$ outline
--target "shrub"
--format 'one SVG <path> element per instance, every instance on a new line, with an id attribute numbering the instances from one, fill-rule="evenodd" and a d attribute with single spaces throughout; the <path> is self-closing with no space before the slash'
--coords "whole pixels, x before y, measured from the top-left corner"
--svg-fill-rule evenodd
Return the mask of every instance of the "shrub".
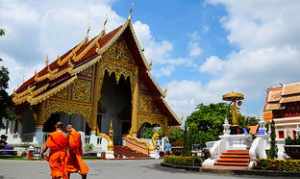
<path id="1" fill-rule="evenodd" d="M 267 170 L 276 170 L 286 172 L 300 172 L 300 160 L 276 160 L 262 159 L 258 161 L 255 167 L 256 169 Z"/>
<path id="2" fill-rule="evenodd" d="M 200 157 L 190 156 L 166 156 L 163 161 L 164 163 L 169 164 L 181 166 L 201 166 L 202 162 L 202 159 Z"/>
<path id="3" fill-rule="evenodd" d="M 86 152 L 90 152 L 94 150 L 94 145 L 92 144 L 85 144 L 84 147 L 84 151 Z"/>
<path id="4" fill-rule="evenodd" d="M 300 145 L 300 137 L 295 138 L 297 139 L 292 139 L 289 135 L 285 140 L 285 144 L 288 145 Z"/>
<path id="5" fill-rule="evenodd" d="M 141 136 L 142 138 L 151 139 L 153 134 L 153 128 L 152 127 L 149 127 L 145 128 Z"/>
<path id="6" fill-rule="evenodd" d="M 294 142 L 290 136 L 288 136 L 285 140 L 285 144 L 288 145 L 294 145 Z"/>

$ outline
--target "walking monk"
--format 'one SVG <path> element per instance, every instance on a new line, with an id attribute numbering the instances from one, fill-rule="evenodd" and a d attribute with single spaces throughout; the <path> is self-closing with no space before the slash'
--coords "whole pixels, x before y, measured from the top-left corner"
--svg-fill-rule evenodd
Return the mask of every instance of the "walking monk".
<path id="1" fill-rule="evenodd" d="M 56 131 L 53 132 L 49 134 L 49 135 L 42 151 L 42 156 L 44 156 L 44 153 L 48 150 L 46 149 L 50 149 L 49 157 L 48 159 L 49 165 L 51 172 L 52 179 L 67 179 L 68 177 L 66 169 L 67 158 L 68 142 L 68 138 L 66 134 L 64 132 L 65 127 L 63 123 L 61 122 L 57 122 L 55 126 L 56 130 Z"/>
<path id="2" fill-rule="evenodd" d="M 82 177 L 82 179 L 86 179 L 88 174 L 89 168 L 85 162 L 82 158 L 83 153 L 82 148 L 81 136 L 79 132 L 78 132 L 73 128 L 71 124 L 69 124 L 66 128 L 69 135 L 69 154 L 67 164 L 67 171 L 69 176 L 69 178 L 71 173 L 79 173 Z"/>

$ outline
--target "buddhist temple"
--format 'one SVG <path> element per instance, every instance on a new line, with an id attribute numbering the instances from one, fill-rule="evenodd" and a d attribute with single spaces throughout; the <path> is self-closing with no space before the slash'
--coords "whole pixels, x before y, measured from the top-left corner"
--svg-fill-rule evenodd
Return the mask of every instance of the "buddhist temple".
<path id="1" fill-rule="evenodd" d="M 273 120 L 275 121 L 277 141 L 282 142 L 289 136 L 295 139 L 296 135 L 296 129 L 300 124 L 300 83 L 293 83 L 285 84 L 267 89 L 267 93 L 265 101 L 264 110 L 264 117 L 265 121 L 269 122 Z"/>
<path id="2" fill-rule="evenodd" d="M 106 139 L 111 129 L 113 132 L 111 138 L 113 145 L 122 145 L 125 136 L 129 136 L 128 140 L 134 140 L 130 143 L 138 142 L 139 131 L 146 123 L 151 125 L 160 126 L 164 131 L 170 126 L 176 126 L 180 124 L 178 119 L 165 100 L 166 93 L 155 82 L 151 76 L 150 72 L 151 68 L 147 61 L 139 44 L 130 19 L 130 17 L 124 24 L 108 33 L 103 31 L 96 36 L 90 39 L 86 38 L 65 53 L 59 56 L 49 64 L 47 60 L 44 68 L 36 73 L 29 79 L 19 86 L 14 92 L 12 96 L 17 109 L 17 117 L 22 125 L 22 133 L 23 141 L 35 140 L 40 144 L 43 140 L 44 134 L 53 130 L 53 126 L 58 120 L 66 122 L 71 122 L 76 129 L 83 132 L 87 136 L 100 136 L 106 134 Z"/>

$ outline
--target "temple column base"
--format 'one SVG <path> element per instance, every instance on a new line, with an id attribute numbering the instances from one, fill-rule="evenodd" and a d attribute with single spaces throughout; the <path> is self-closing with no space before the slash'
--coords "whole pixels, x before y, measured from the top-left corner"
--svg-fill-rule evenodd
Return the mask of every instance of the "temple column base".
<path id="1" fill-rule="evenodd" d="M 96 131 L 91 131 L 91 133 L 89 143 L 95 146 L 97 145 L 98 140 L 98 136 L 96 136 Z"/>
<path id="2" fill-rule="evenodd" d="M 33 144 L 40 146 L 43 144 L 43 135 L 44 137 L 43 127 L 41 126 L 37 126 L 35 129 L 35 133 L 33 139 Z"/>
<path id="3" fill-rule="evenodd" d="M 110 160 L 115 158 L 114 153 L 114 151 L 106 151 L 105 154 L 105 158 Z"/>
<path id="4" fill-rule="evenodd" d="M 160 157 L 159 152 L 157 151 L 151 151 L 149 155 L 150 158 L 155 159 L 159 159 Z"/>

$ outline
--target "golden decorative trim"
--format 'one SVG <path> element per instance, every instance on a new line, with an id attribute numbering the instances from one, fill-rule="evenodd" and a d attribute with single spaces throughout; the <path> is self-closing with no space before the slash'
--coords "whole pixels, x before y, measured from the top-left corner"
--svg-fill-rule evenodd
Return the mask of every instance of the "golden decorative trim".
<path id="1" fill-rule="evenodd" d="M 146 58 L 145 58 L 144 54 L 141 49 L 142 49 L 140 44 L 138 40 L 131 21 L 129 18 L 128 22 L 127 22 L 130 29 L 133 35 L 134 40 L 138 48 L 139 54 L 141 55 L 143 62 L 145 65 L 148 71 L 151 69 L 151 68 L 147 62 Z"/>
<path id="2" fill-rule="evenodd" d="M 76 68 L 71 71 L 70 72 L 71 75 L 75 75 L 83 71 L 97 63 L 102 57 L 101 56 L 97 56 L 97 57 L 86 63 Z"/>
<path id="3" fill-rule="evenodd" d="M 165 99 L 161 98 L 161 99 L 166 107 L 167 107 L 168 110 L 178 123 L 181 124 L 181 121 L 176 114 L 171 108 L 167 102 L 166 103 Z"/>
<path id="4" fill-rule="evenodd" d="M 39 96 L 28 100 L 28 101 L 31 105 L 35 105 L 47 99 L 53 95 L 54 95 L 65 88 L 77 79 L 77 76 L 75 76 L 71 78 L 70 79 L 54 88 Z"/>
<path id="5" fill-rule="evenodd" d="M 33 97 L 38 95 L 42 92 L 46 90 L 48 88 L 49 84 L 47 84 L 43 86 L 32 92 L 31 95 Z"/>
<path id="6" fill-rule="evenodd" d="M 96 37 L 80 54 L 79 53 L 75 60 L 76 61 L 80 60 L 85 54 L 86 56 L 86 53 L 96 45 L 98 48 L 97 47 L 96 51 L 98 54 L 102 54 L 113 42 L 115 42 L 124 31 L 128 25 L 127 22 L 122 26 L 122 27 L 107 44 L 102 48 L 101 48 L 98 42 L 102 36 L 102 34 L 100 34 L 97 36 Z M 100 47 L 100 50 L 99 48 Z"/>
<path id="7" fill-rule="evenodd" d="M 108 142 L 108 151 L 113 151 L 114 145 L 113 146 L 113 141 L 110 136 L 104 133 L 99 133 L 99 136 L 107 140 Z"/>
<path id="8" fill-rule="evenodd" d="M 59 58 L 57 62 L 59 66 L 62 66 L 66 63 L 74 58 L 74 59 L 78 58 L 76 56 L 76 54 L 78 51 L 82 46 L 83 45 L 87 42 L 86 41 L 85 39 L 79 43 L 65 58 L 61 59 Z"/>
<path id="9" fill-rule="evenodd" d="M 144 139 L 142 139 L 129 135 L 128 134 L 125 138 L 126 141 L 127 139 L 127 143 L 128 142 L 145 150 L 146 151 L 150 151 L 148 152 L 154 151 L 154 147 L 151 142 L 151 144 L 150 144 Z"/>

